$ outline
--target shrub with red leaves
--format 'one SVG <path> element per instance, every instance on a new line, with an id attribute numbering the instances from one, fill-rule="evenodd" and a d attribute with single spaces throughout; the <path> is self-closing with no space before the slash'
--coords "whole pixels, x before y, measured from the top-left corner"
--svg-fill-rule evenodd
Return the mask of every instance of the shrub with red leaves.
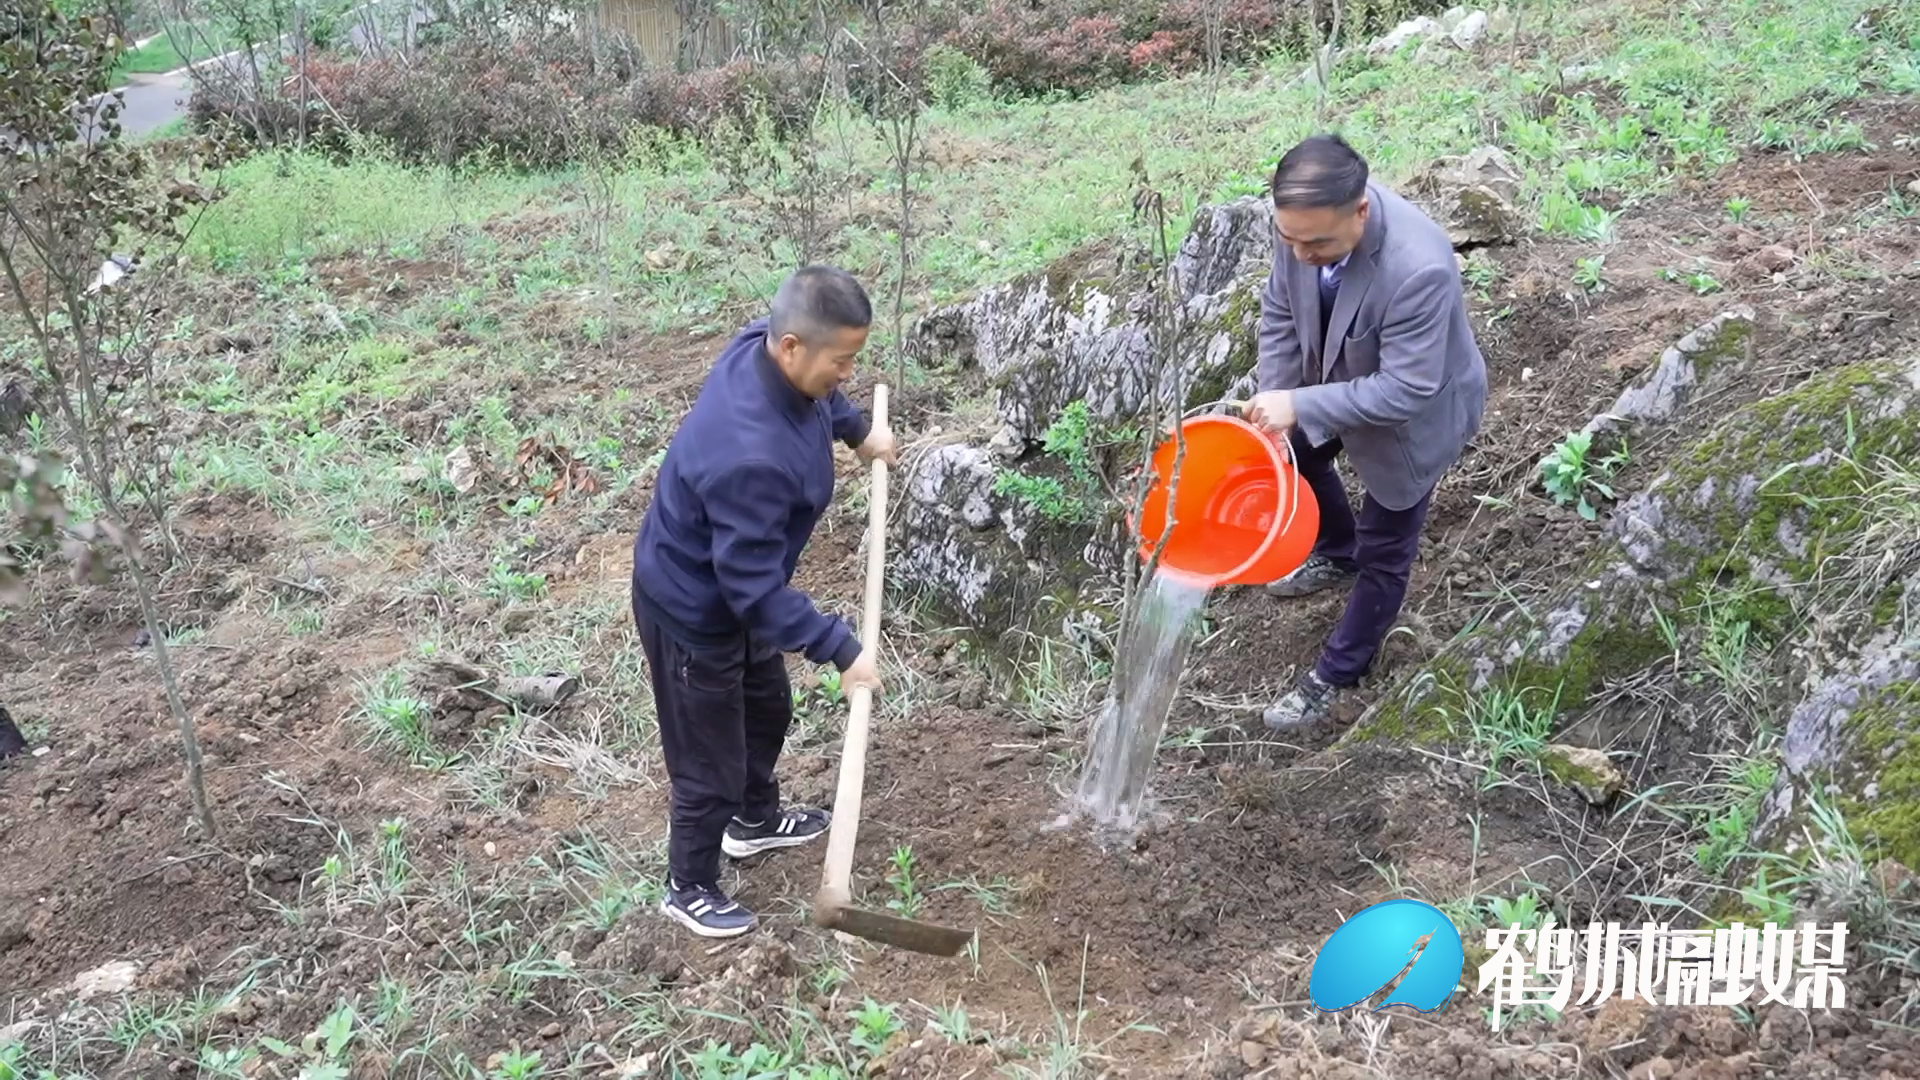
<path id="1" fill-rule="evenodd" d="M 692 73 L 642 70 L 631 47 L 590 47 L 570 34 L 552 33 L 509 42 L 493 38 L 456 38 L 406 63 L 386 58 L 347 61 L 312 58 L 304 87 L 296 81 L 261 100 L 236 88 L 201 88 L 189 106 L 196 128 L 226 119 L 263 142 L 281 140 L 298 131 L 304 102 L 307 134 L 322 145 L 344 146 L 347 130 L 384 139 L 407 159 L 453 163 L 479 151 L 524 168 L 550 168 L 576 157 L 584 141 L 618 149 L 632 125 L 646 125 L 702 140 L 729 154 L 751 152 L 741 133 L 769 130 L 780 139 L 805 126 L 825 77 L 816 59 L 798 67 L 737 62 Z M 881 50 L 892 70 L 879 70 L 868 56 L 857 57 L 847 73 L 848 90 L 872 114 L 889 107 L 902 91 L 925 96 L 925 48 L 936 43 L 953 47 L 979 64 L 1002 95 L 1086 94 L 1122 82 L 1198 70 L 1208 63 L 1208 9 L 1218 10 L 1221 60 L 1231 65 L 1259 59 L 1276 47 L 1298 52 L 1318 44 L 1319 32 L 1310 22 L 1320 5 L 1304 0 L 967 0 L 928 6 L 893 34 L 893 46 Z M 1438 11 L 1442 0 L 1349 0 L 1342 9 L 1343 41 L 1364 40 L 1413 15 Z"/>
<path id="2" fill-rule="evenodd" d="M 1162 77 L 1202 69 L 1208 61 L 1208 8 L 1218 10 L 1220 57 L 1226 65 L 1257 61 L 1275 49 L 1303 52 L 1318 45 L 1321 33 L 1311 23 L 1317 9 L 1323 19 L 1331 9 L 1303 0 L 980 0 L 943 28 L 939 40 L 962 51 L 985 68 L 999 93 L 1014 95 L 1057 93 L 1079 94 L 1143 77 Z M 1412 15 L 1437 12 L 1447 5 L 1440 0 L 1348 0 L 1342 12 L 1342 39 L 1349 42 L 1371 38 Z"/>
<path id="3" fill-rule="evenodd" d="M 983 66 L 1001 92 L 1038 95 L 1057 91 L 1072 94 L 1085 93 L 1123 80 L 1131 69 L 1120 20 L 1112 15 L 1081 15 L 1065 5 L 1035 7 L 1012 0 L 993 0 L 977 13 L 964 16 L 944 40 Z"/>
<path id="4" fill-rule="evenodd" d="M 765 69 L 743 61 L 686 75 L 640 70 L 623 55 L 596 55 L 570 36 L 554 35 L 515 43 L 459 38 L 407 62 L 385 57 L 351 61 L 315 57 L 309 61 L 304 87 L 295 78 L 263 102 L 231 89 L 196 92 L 189 112 L 198 127 L 225 119 L 265 142 L 289 139 L 298 129 L 301 101 L 308 102 L 306 133 L 323 147 L 344 148 L 348 131 L 380 139 L 405 160 L 451 164 L 480 153 L 517 167 L 541 169 L 564 165 L 588 145 L 618 151 L 635 123 L 696 137 L 704 136 L 724 117 L 738 129 L 760 130 L 762 122 L 781 138 L 802 121 L 817 92 L 819 71 Z"/>

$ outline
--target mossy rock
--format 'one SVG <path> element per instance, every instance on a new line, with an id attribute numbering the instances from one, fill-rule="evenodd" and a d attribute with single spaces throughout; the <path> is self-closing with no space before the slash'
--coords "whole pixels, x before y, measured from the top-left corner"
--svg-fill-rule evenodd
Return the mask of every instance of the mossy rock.
<path id="1" fill-rule="evenodd" d="M 889 529 L 888 592 L 947 626 L 963 628 L 979 643 L 990 646 L 1012 631 L 1030 629 L 1050 637 L 1060 637 L 1061 623 L 1084 616 L 1078 589 L 1102 570 L 1103 539 L 1110 507 L 1103 504 L 1082 505 L 1081 492 L 1066 492 L 1073 479 L 1042 473 L 1015 473 L 986 449 L 966 444 L 949 444 L 918 458 L 904 476 L 898 510 Z M 1052 481 L 1063 489 L 1064 509 L 1006 482 L 1011 477 Z"/>
<path id="2" fill-rule="evenodd" d="M 1906 865 L 1920 865 L 1920 627 L 1902 626 L 1885 630 L 1867 644 L 1850 663 L 1822 678 L 1789 717 L 1785 739 L 1785 767 L 1769 795 L 1755 838 L 1768 847 L 1787 847 L 1810 835 L 1823 841 L 1824 822 L 1812 812 L 1816 798 L 1838 813 L 1850 840 L 1874 858 L 1892 858 Z"/>
<path id="3" fill-rule="evenodd" d="M 1555 780 L 1577 791 L 1592 805 L 1604 805 L 1625 788 L 1624 778 L 1603 752 L 1585 747 L 1554 744 L 1547 747 L 1541 758 L 1543 770 Z"/>
<path id="4" fill-rule="evenodd" d="M 1850 729 L 1856 744 L 1849 763 L 1862 783 L 1857 793 L 1848 795 L 1842 806 L 1857 837 L 1905 865 L 1920 865 L 1920 665 L 1911 653 L 1901 673 L 1903 680 L 1880 688 L 1877 694 L 1850 718 Z"/>
<path id="5" fill-rule="evenodd" d="M 1042 271 L 984 290 L 965 302 L 932 312 L 916 325 L 908 350 L 923 366 L 973 369 L 992 393 L 995 416 L 1015 445 L 1040 443 L 1053 419 L 1077 401 L 1087 404 L 1095 421 L 1114 427 L 1141 422 L 1158 401 L 1162 410 L 1178 396 L 1184 409 L 1219 400 L 1234 381 L 1253 369 L 1262 288 L 1270 268 L 1273 239 L 1265 201 L 1250 198 L 1200 208 L 1161 282 L 1154 282 L 1140 265 L 1125 265 L 1106 245 L 1075 252 Z"/>
<path id="6" fill-rule="evenodd" d="M 1864 494 L 1891 463 L 1920 459 L 1920 357 L 1860 361 L 1815 375 L 1794 389 L 1733 412 L 1613 515 L 1603 543 L 1541 617 L 1513 610 L 1473 631 L 1373 705 L 1346 737 L 1437 742 L 1466 740 L 1475 710 L 1513 706 L 1553 711 L 1557 726 L 1615 679 L 1634 676 L 1720 625 L 1744 625 L 1778 643 L 1800 668 L 1771 673 L 1788 685 L 1842 671 L 1869 641 L 1900 641 L 1899 615 L 1920 608 L 1901 599 L 1899 570 L 1863 559 L 1840 572 L 1836 555 L 1876 555 L 1865 547 L 1889 522 Z M 1889 742 L 1886 732 L 1912 729 L 1911 710 L 1879 715 L 1850 745 L 1879 748 L 1887 764 L 1863 762 L 1839 740 L 1802 763 L 1853 761 L 1861 767 L 1837 781 L 1842 791 L 1863 792 L 1866 784 L 1920 798 L 1920 749 L 1906 771 L 1909 742 Z M 1864 811 L 1856 795 L 1853 812 L 1895 849 L 1920 858 L 1920 813 L 1886 800 Z M 1870 670 L 1905 669 L 1883 658 Z M 1760 717 L 1753 722 L 1786 723 L 1786 716 Z"/>

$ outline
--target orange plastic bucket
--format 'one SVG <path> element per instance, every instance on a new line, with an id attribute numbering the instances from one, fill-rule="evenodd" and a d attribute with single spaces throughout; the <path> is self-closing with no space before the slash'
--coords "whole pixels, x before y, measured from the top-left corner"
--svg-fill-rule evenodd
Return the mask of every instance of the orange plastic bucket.
<path id="1" fill-rule="evenodd" d="M 1174 523 L 1160 557 L 1159 570 L 1209 587 L 1268 584 L 1297 570 L 1311 554 L 1319 528 L 1319 508 L 1311 490 L 1299 476 L 1286 444 L 1244 420 L 1226 415 L 1203 415 L 1183 421 L 1185 452 L 1179 460 L 1177 484 L 1171 484 L 1180 440 L 1170 436 L 1157 447 L 1151 464 L 1153 484 L 1142 506 L 1139 533 L 1142 560 L 1150 560 L 1167 528 L 1169 488 L 1175 500 Z"/>

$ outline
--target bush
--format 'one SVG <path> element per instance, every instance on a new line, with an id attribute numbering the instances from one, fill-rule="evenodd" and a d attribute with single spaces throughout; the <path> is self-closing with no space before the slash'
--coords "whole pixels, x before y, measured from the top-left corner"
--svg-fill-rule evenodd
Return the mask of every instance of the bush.
<path id="1" fill-rule="evenodd" d="M 961 110 L 986 100 L 992 95 L 991 74 L 974 59 L 952 45 L 941 43 L 929 48 L 924 55 L 928 99 L 936 106 L 950 110 Z"/>
<path id="2" fill-rule="evenodd" d="M 1120 20 L 1110 15 L 1081 15 L 1065 4 L 1034 7 L 1014 0 L 996 0 L 978 12 L 963 17 L 944 41 L 984 66 L 996 88 L 1008 94 L 1042 95 L 1053 91 L 1079 95 L 1119 82 L 1130 73 L 1127 41 L 1122 37 Z"/>
<path id="3" fill-rule="evenodd" d="M 496 34 L 455 34 L 411 61 L 310 59 L 304 88 L 296 81 L 260 94 L 239 86 L 198 88 L 188 110 L 197 129 L 228 123 L 261 142 L 284 141 L 300 130 L 303 104 L 309 140 L 344 151 L 353 132 L 388 143 L 403 159 L 450 164 L 480 153 L 523 168 L 545 169 L 571 162 L 588 145 L 618 151 L 635 123 L 695 139 L 722 157 L 753 153 L 761 135 L 783 140 L 807 127 L 825 78 L 816 58 L 795 66 L 737 62 L 691 73 L 643 70 L 632 47 L 591 47 L 575 36 L 557 31 L 511 40 Z M 890 58 L 890 72 L 858 54 L 847 73 L 847 89 L 861 106 L 877 116 L 899 105 L 902 87 L 919 101 L 957 109 L 992 96 L 1080 95 L 1143 77 L 1164 77 L 1203 68 L 1207 61 L 1207 0 L 971 0 L 928 5 L 875 51 Z M 1244 64 L 1278 48 L 1301 53 L 1320 41 L 1306 0 L 1219 0 L 1222 62 Z M 1440 0 L 1351 0 L 1343 10 L 1343 41 L 1365 41 L 1412 15 L 1441 10 Z"/>
<path id="4" fill-rule="evenodd" d="M 588 147 L 618 152 L 635 123 L 703 139 L 715 130 L 766 132 L 782 139 L 805 120 L 819 84 L 818 68 L 779 70 L 740 62 L 687 75 L 642 70 L 626 51 L 593 51 L 570 35 L 556 34 L 513 42 L 476 38 L 454 39 L 408 63 L 385 57 L 362 60 L 310 59 L 304 89 L 295 79 L 260 99 L 236 87 L 201 87 L 190 102 L 190 116 L 198 128 L 227 123 L 262 143 L 288 141 L 298 132 L 304 91 L 308 137 L 323 147 L 345 150 L 350 132 L 386 143 L 405 161 L 454 164 L 479 154 L 526 169 L 549 169 L 573 161 Z"/>
<path id="5" fill-rule="evenodd" d="M 988 71 L 996 90 L 1009 94 L 1084 93 L 1144 77 L 1165 77 L 1203 68 L 1208 60 L 1206 0 L 983 0 L 945 18 L 938 40 L 974 59 Z M 1320 31 L 1310 22 L 1317 6 L 1304 0 L 1215 0 L 1220 4 L 1221 60 L 1229 65 L 1256 61 L 1275 50 L 1303 53 L 1319 45 Z M 1351 0 L 1343 10 L 1342 40 L 1349 44 L 1377 36 L 1412 15 L 1437 13 L 1447 5 L 1440 0 Z"/>

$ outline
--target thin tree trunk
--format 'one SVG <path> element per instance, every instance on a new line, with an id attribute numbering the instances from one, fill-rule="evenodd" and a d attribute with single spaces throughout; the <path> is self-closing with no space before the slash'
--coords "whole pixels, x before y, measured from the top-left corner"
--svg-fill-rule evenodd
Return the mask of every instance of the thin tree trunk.
<path id="1" fill-rule="evenodd" d="M 70 426 L 84 476 L 104 508 L 107 530 L 128 561 L 144 621 L 155 652 L 169 708 L 181 735 L 194 814 L 207 840 L 214 839 L 216 832 L 205 791 L 200 748 L 196 728 L 180 697 L 147 573 L 115 491 L 111 463 L 100 458 L 106 450 L 105 435 L 98 447 L 89 439 L 86 421 L 89 417 L 103 426 L 110 422 L 96 395 L 97 371 L 89 359 L 94 346 L 86 335 L 81 303 L 75 283 L 69 278 L 61 282 L 74 336 L 78 389 L 84 403 L 77 408 L 44 322 L 29 316 L 27 322 L 41 353 L 43 366 L 56 396 L 59 411 Z M 0 265 L 21 312 L 33 310 L 11 252 L 0 246 Z M 30 224 L 11 206 L 11 216 L 30 244 L 34 242 Z"/>
<path id="2" fill-rule="evenodd" d="M 894 347 L 898 355 L 897 381 L 904 389 L 907 379 L 907 353 L 904 340 L 904 294 L 911 255 L 912 202 L 911 169 L 917 126 L 917 115 L 910 115 L 906 118 L 894 120 L 900 202 L 899 263 L 895 286 L 893 327 Z"/>
<path id="3" fill-rule="evenodd" d="M 195 724 L 180 695 L 171 657 L 146 569 L 140 563 L 137 553 L 123 545 L 170 711 L 180 734 L 186 765 L 186 774 L 195 817 L 206 840 L 211 841 L 218 836 L 205 789 L 201 751 Z"/>

